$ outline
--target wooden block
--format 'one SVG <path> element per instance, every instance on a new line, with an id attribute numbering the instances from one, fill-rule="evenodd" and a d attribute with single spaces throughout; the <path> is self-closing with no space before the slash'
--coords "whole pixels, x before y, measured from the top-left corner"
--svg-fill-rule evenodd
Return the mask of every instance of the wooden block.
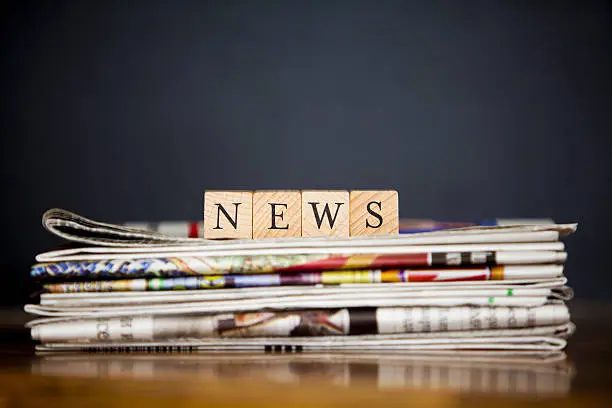
<path id="1" fill-rule="evenodd" d="M 302 191 L 302 237 L 329 236 L 348 237 L 349 233 L 350 207 L 348 191 Z"/>
<path id="2" fill-rule="evenodd" d="M 300 237 L 302 233 L 301 206 L 301 192 L 297 190 L 292 191 L 274 190 L 269 191 L 255 191 L 253 197 L 253 238 L 269 238 L 292 237 Z"/>
<path id="3" fill-rule="evenodd" d="M 399 229 L 398 192 L 392 191 L 350 191 L 350 236 L 364 235 L 387 234 L 399 234 Z"/>
<path id="4" fill-rule="evenodd" d="M 248 239 L 252 238 L 252 226 L 253 192 L 241 191 L 206 191 L 204 195 L 204 238 L 209 239 Z"/>

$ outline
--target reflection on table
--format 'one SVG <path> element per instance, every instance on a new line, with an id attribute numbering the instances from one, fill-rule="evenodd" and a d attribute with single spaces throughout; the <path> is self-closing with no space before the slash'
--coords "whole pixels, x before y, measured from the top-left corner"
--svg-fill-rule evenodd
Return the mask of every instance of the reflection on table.
<path id="1" fill-rule="evenodd" d="M 332 354 L 288 354 L 206 353 L 156 354 L 86 354 L 68 353 L 40 354 L 32 362 L 32 374 L 51 376 L 126 379 L 158 379 L 168 381 L 179 381 L 187 375 L 191 381 L 214 382 L 229 382 L 239 379 L 255 378 L 276 383 L 297 384 L 314 380 L 341 386 L 369 385 L 381 389 L 403 388 L 526 395 L 566 395 L 570 390 L 574 369 L 563 352 L 534 354 L 511 354 L 500 352 L 489 352 L 410 354 L 402 353 L 374 354 L 369 353 L 361 354 L 336 353 Z"/>

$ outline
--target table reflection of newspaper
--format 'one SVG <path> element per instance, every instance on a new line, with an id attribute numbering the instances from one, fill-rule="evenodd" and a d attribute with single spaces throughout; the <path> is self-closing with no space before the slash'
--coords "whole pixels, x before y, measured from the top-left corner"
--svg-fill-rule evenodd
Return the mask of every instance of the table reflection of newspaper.
<path id="1" fill-rule="evenodd" d="M 200 353 L 178 354 L 125 354 L 97 355 L 69 354 L 42 354 L 32 362 L 32 374 L 48 376 L 75 376 L 98 378 L 208 382 L 231 382 L 238 379 L 255 379 L 285 384 L 298 384 L 302 381 L 314 380 L 339 386 L 373 386 L 383 389 L 404 388 L 472 392 L 559 396 L 567 394 L 570 390 L 574 370 L 563 352 L 508 356 L 501 353 L 479 352 L 458 355 L 441 352 L 428 354 L 402 354 L 394 353 L 352 354 L 348 353 L 328 354 L 255 354 L 242 353 L 220 354 Z"/>

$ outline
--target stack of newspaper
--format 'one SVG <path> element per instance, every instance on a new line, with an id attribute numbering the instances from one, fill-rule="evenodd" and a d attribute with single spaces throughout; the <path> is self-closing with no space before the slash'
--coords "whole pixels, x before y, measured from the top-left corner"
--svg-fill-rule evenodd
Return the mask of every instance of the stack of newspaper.
<path id="1" fill-rule="evenodd" d="M 40 254 L 30 273 L 43 287 L 39 305 L 26 305 L 26 311 L 41 316 L 29 323 L 33 339 L 40 341 L 38 351 L 80 350 L 99 351 L 256 350 L 275 352 L 338 351 L 351 352 L 408 352 L 489 351 L 495 353 L 553 353 L 563 349 L 574 328 L 565 302 L 573 296 L 562 271 L 567 252 L 560 238 L 575 231 L 576 224 L 513 225 L 463 228 L 401 235 L 336 238 L 300 238 L 232 241 L 215 241 L 164 235 L 156 232 L 93 221 L 63 210 L 49 210 L 42 219 L 48 231 L 80 245 Z"/>

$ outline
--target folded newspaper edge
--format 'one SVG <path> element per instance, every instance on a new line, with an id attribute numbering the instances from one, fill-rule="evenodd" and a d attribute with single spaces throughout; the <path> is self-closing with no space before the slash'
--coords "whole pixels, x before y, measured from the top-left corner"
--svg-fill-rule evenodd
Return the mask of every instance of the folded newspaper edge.
<path id="1" fill-rule="evenodd" d="M 558 242 L 513 243 L 455 244 L 430 246 L 426 245 L 416 246 L 412 245 L 396 246 L 362 246 L 319 248 L 283 248 L 257 249 L 235 249 L 213 250 L 195 246 L 188 248 L 178 248 L 161 246 L 155 247 L 134 247 L 130 248 L 92 247 L 49 251 L 36 256 L 37 262 L 93 261 L 104 260 L 129 260 L 159 258 L 179 258 L 223 257 L 246 256 L 253 257 L 257 256 L 270 257 L 321 255 L 332 256 L 420 254 L 431 258 L 431 253 L 445 253 L 454 257 L 473 252 L 477 256 L 482 256 L 486 252 L 493 252 L 497 264 L 519 264 L 564 263 L 567 257 L 564 244 Z"/>
<path id="2" fill-rule="evenodd" d="M 58 368 L 64 367 L 68 364 L 81 362 L 89 364 L 95 362 L 105 363 L 131 361 L 135 364 L 139 362 L 165 364 L 170 363 L 189 363 L 187 369 L 199 365 L 220 364 L 224 367 L 228 365 L 242 365 L 251 363 L 255 365 L 271 365 L 287 363 L 311 363 L 334 364 L 356 363 L 385 364 L 400 367 L 418 364 L 446 367 L 472 367 L 476 368 L 501 367 L 508 369 L 517 369 L 530 368 L 537 371 L 548 372 L 549 367 L 552 373 L 572 375 L 575 369 L 567 360 L 567 354 L 563 351 L 513 353 L 509 355 L 498 351 L 467 351 L 458 354 L 452 351 L 439 350 L 426 353 L 396 352 L 383 350 L 375 353 L 344 352 L 328 353 L 276 353 L 254 354 L 248 351 L 237 351 L 229 353 L 215 352 L 167 353 L 93 354 L 71 353 L 67 351 L 59 352 L 36 352 L 38 359 L 34 361 L 33 369 L 41 369 L 41 362 L 52 362 L 58 364 Z M 91 373 L 85 367 L 87 375 Z"/>
<path id="3" fill-rule="evenodd" d="M 540 310 L 552 309 L 557 314 L 561 311 L 561 320 L 569 320 L 569 313 L 566 303 L 561 300 L 549 300 L 541 306 L 509 306 L 505 307 L 475 306 L 440 306 L 434 305 L 403 307 L 399 306 L 390 306 L 383 309 L 389 311 L 399 311 L 404 314 L 411 313 L 424 312 L 427 308 L 429 312 L 426 319 L 418 318 L 431 327 L 439 324 L 436 317 L 443 313 L 460 309 L 469 311 L 482 311 L 481 319 L 494 313 L 497 319 L 512 311 L 514 323 L 506 322 L 510 325 L 519 323 L 517 313 L 527 312 L 532 314 L 519 324 L 528 324 L 533 325 L 538 323 L 537 315 Z M 179 320 L 183 318 L 188 319 L 194 316 L 217 316 L 222 313 L 231 314 L 252 313 L 269 314 L 275 310 L 264 310 L 246 311 L 236 309 L 220 312 L 200 312 L 191 316 L 178 314 L 141 312 L 141 308 L 127 308 L 127 313 L 119 316 L 114 313 L 106 315 L 71 313 L 80 310 L 88 310 L 87 308 L 61 307 L 61 302 L 59 308 L 67 312 L 62 315 L 37 318 L 30 321 L 25 326 L 29 328 L 41 324 L 88 319 L 97 319 L 102 318 L 106 320 L 126 316 L 132 319 L 140 316 L 144 319 L 156 316 L 165 317 L 171 316 L 175 319 Z M 311 309 L 293 310 L 289 313 L 301 313 L 309 310 L 311 311 L 337 309 L 346 309 L 347 307 L 328 308 L 324 305 L 317 308 Z M 98 305 L 89 310 L 101 310 L 110 308 Z M 49 307 L 50 310 L 57 310 L 57 307 Z M 406 318 L 396 314 L 396 318 Z M 282 309 L 275 312 L 284 313 Z M 498 321 L 498 326 L 504 326 Z M 486 324 L 493 324 L 489 320 Z M 448 326 L 448 319 L 446 325 Z"/>
<path id="4" fill-rule="evenodd" d="M 528 253 L 520 252 L 505 253 L 495 252 L 439 253 L 382 255 L 325 256 L 315 255 L 242 257 L 193 257 L 129 259 L 86 260 L 73 262 L 56 262 L 36 264 L 31 267 L 30 274 L 32 278 L 51 283 L 60 279 L 67 281 L 102 280 L 109 278 L 137 279 L 202 277 L 198 289 L 208 281 L 213 286 L 226 286 L 228 278 L 237 286 L 261 286 L 262 281 L 271 286 L 283 286 L 292 283 L 394 283 L 423 281 L 423 274 L 436 281 L 457 280 L 459 273 L 464 278 L 471 276 L 477 280 L 512 280 L 526 278 L 547 278 L 561 275 L 566 253 L 533 251 Z M 248 277 L 244 275 L 260 275 Z"/>
<path id="5" fill-rule="evenodd" d="M 325 309 L 352 307 L 398 307 L 437 306 L 441 307 L 462 306 L 482 306 L 495 307 L 502 306 L 533 307 L 546 304 L 551 298 L 563 299 L 563 296 L 553 296 L 551 289 L 533 289 L 539 292 L 528 292 L 523 296 L 515 296 L 506 290 L 501 293 L 476 293 L 429 297 L 413 297 L 402 294 L 392 295 L 375 293 L 369 296 L 354 294 L 322 296 L 298 296 L 251 298 L 246 299 L 201 301 L 188 299 L 174 303 L 163 302 L 159 303 L 151 303 L 144 301 L 127 304 L 120 302 L 120 306 L 114 305 L 112 300 L 109 306 L 95 300 L 57 302 L 50 306 L 30 304 L 24 306 L 25 312 L 43 316 L 56 317 L 99 316 L 158 315 L 162 314 L 173 315 L 188 313 L 217 313 L 250 312 L 266 309 L 272 310 Z"/>
<path id="6" fill-rule="evenodd" d="M 280 298 L 290 296 L 300 296 L 313 295 L 324 296 L 351 293 L 356 295 L 362 293 L 369 295 L 378 293 L 382 295 L 399 293 L 409 296 L 423 297 L 428 295 L 435 296 L 452 293 L 467 293 L 464 291 L 480 291 L 475 293 L 481 293 L 487 291 L 509 295 L 518 296 L 528 293 L 545 293 L 539 292 L 523 291 L 527 289 L 549 289 L 553 291 L 553 295 L 568 301 L 573 295 L 572 289 L 565 285 L 567 278 L 560 277 L 553 279 L 539 279 L 515 281 L 476 281 L 421 283 L 367 284 L 354 284 L 321 286 L 289 286 L 246 288 L 214 290 L 162 291 L 145 292 L 86 292 L 64 293 L 45 293 L 41 294 L 40 304 L 44 306 L 65 305 L 79 306 L 96 304 L 101 306 L 119 303 L 124 305 L 136 303 L 140 304 L 169 303 L 203 301 L 223 301 L 245 299 Z"/>
<path id="7" fill-rule="evenodd" d="M 479 288 L 483 287 L 504 288 L 524 287 L 555 288 L 564 287 L 568 280 L 562 275 L 555 278 L 531 278 L 511 280 L 473 281 L 451 281 L 392 283 L 351 284 L 300 286 L 279 286 L 236 288 L 226 288 L 220 291 L 187 290 L 181 291 L 137 291 L 95 292 L 55 293 L 41 293 L 41 300 L 75 299 L 125 298 L 140 297 L 146 294 L 148 299 L 160 297 L 176 297 L 187 298 L 191 296 L 208 298 L 212 299 L 218 296 L 224 299 L 228 297 L 255 297 L 267 295 L 280 296 L 287 294 L 295 294 L 343 291 L 347 289 L 358 291 L 363 290 L 369 291 L 386 290 L 411 290 L 457 288 Z"/>
<path id="8" fill-rule="evenodd" d="M 378 308 L 374 309 L 346 308 L 335 310 L 304 310 L 286 313 L 279 312 L 232 313 L 208 315 L 183 315 L 179 316 L 155 315 L 75 319 L 70 320 L 50 319 L 31 325 L 32 339 L 44 342 L 67 342 L 128 341 L 137 342 L 166 341 L 170 339 L 199 338 L 310 337 L 329 336 L 386 335 L 464 332 L 473 337 L 474 332 L 485 330 L 512 330 L 539 327 L 549 327 L 569 324 L 570 318 L 567 307 L 562 303 L 552 303 L 540 307 L 530 308 L 475 308 L 463 307 L 441 308 Z"/>
<path id="9" fill-rule="evenodd" d="M 461 350 L 552 351 L 561 351 L 566 345 L 566 340 L 557 337 L 537 336 L 514 336 L 463 338 L 389 339 L 379 334 L 376 339 L 372 340 L 348 337 L 338 337 L 339 341 L 331 341 L 326 338 L 279 338 L 229 339 L 206 341 L 183 341 L 140 343 L 90 343 L 86 344 L 70 343 L 47 343 L 35 346 L 37 351 L 58 351 L 63 350 L 74 351 L 78 350 L 92 352 L 143 350 L 148 351 L 219 350 L 223 351 L 238 350 L 267 351 L 300 352 L 333 350 L 346 351 L 374 352 L 384 349 L 399 351 Z"/>
<path id="10" fill-rule="evenodd" d="M 231 338 L 207 337 L 190 337 L 186 336 L 178 339 L 166 340 L 132 341 L 123 339 L 119 341 L 92 341 L 44 342 L 48 344 L 91 344 L 95 345 L 114 344 L 171 344 L 175 342 L 182 344 L 225 343 L 239 343 L 243 342 L 248 344 L 255 343 L 291 340 L 291 342 L 313 341 L 327 343 L 337 343 L 346 344 L 363 341 L 375 344 L 379 340 L 392 341 L 417 340 L 422 343 L 432 339 L 456 339 L 489 338 L 493 337 L 498 338 L 522 338 L 530 336 L 542 337 L 550 337 L 565 339 L 572 335 L 575 330 L 575 324 L 570 321 L 566 321 L 561 323 L 535 326 L 512 328 L 483 328 L 475 330 L 428 331 L 405 333 L 348 335 L 302 336 L 262 336 L 245 338 L 235 337 Z M 33 331 L 33 340 L 40 339 L 40 326 L 34 326 Z"/>
<path id="11" fill-rule="evenodd" d="M 476 227 L 471 227 L 453 230 L 436 231 L 407 235 L 380 236 L 375 238 L 362 236 L 347 238 L 304 238 L 228 241 L 220 241 L 170 236 L 148 230 L 144 230 L 92 220 L 62 209 L 51 209 L 43 214 L 43 226 L 52 233 L 67 240 L 86 244 L 110 246 L 140 246 L 196 245 L 204 247 L 208 245 L 216 246 L 221 245 L 230 246 L 243 245 L 259 247 L 265 247 L 282 245 L 286 246 L 293 245 L 301 246 L 306 242 L 310 245 L 316 245 L 322 242 L 335 242 L 335 246 L 343 242 L 349 242 L 353 245 L 354 241 L 387 240 L 393 239 L 410 242 L 418 242 L 423 238 L 435 242 L 439 240 L 444 241 L 447 235 L 476 235 L 501 233 L 544 232 L 549 234 L 543 234 L 545 240 L 555 240 L 576 230 L 578 224 L 558 224 Z"/>
<path id="12" fill-rule="evenodd" d="M 252 312 L 264 309 L 275 310 L 284 310 L 355 307 L 402 307 L 435 306 L 445 307 L 458 306 L 480 306 L 533 307 L 543 305 L 549 300 L 549 296 L 542 296 L 508 297 L 474 296 L 459 297 L 417 298 L 397 298 L 381 296 L 364 299 L 360 297 L 348 297 L 340 299 L 298 299 L 259 301 L 242 300 L 223 302 L 204 302 L 180 303 L 169 305 L 141 305 L 129 307 L 112 306 L 104 307 L 52 307 L 29 304 L 24 307 L 25 312 L 42 316 L 74 317 L 81 316 L 85 317 L 120 316 L 151 314 L 156 315 L 160 314 L 171 315 L 197 313 L 220 313 L 240 311 L 245 312 Z"/>
<path id="13" fill-rule="evenodd" d="M 373 289 L 382 288 L 389 285 L 393 287 L 417 286 L 422 283 L 484 282 L 516 284 L 527 279 L 534 280 L 555 280 L 563 277 L 563 265 L 547 265 L 507 266 L 432 269 L 372 269 L 287 273 L 230 274 L 173 276 L 169 268 L 165 269 L 152 267 L 145 272 L 135 274 L 138 278 L 130 277 L 123 279 L 103 279 L 107 278 L 122 278 L 121 266 L 108 274 L 104 273 L 87 275 L 91 270 L 83 268 L 84 274 L 76 273 L 63 273 L 64 269 L 56 269 L 47 273 L 37 272 L 33 277 L 38 278 L 43 285 L 43 292 L 60 294 L 79 293 L 132 292 L 181 292 L 198 290 L 211 291 L 238 289 L 242 290 L 271 287 L 303 287 L 308 288 L 324 286 L 342 288 L 353 287 L 357 289 L 366 285 Z M 89 280 L 83 280 L 82 276 L 88 276 Z M 65 282 L 57 282 L 60 278 Z"/>

